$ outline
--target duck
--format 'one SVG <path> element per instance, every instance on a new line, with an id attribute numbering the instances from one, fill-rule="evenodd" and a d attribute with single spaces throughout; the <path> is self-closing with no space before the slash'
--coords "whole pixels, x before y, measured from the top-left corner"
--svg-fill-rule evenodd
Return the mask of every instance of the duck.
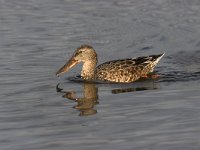
<path id="1" fill-rule="evenodd" d="M 67 72 L 76 65 L 80 63 L 83 63 L 81 74 L 81 78 L 84 80 L 94 81 L 96 80 L 112 82 L 121 83 L 128 83 L 136 81 L 140 79 L 140 78 L 144 78 L 148 77 L 148 75 L 154 71 L 154 68 L 158 63 L 165 53 L 154 55 L 144 56 L 135 58 L 131 58 L 115 60 L 108 61 L 101 64 L 97 66 L 98 58 L 97 59 L 97 54 L 93 47 L 89 45 L 81 45 L 81 46 L 77 48 L 72 56 L 56 73 L 57 77 L 66 72 Z"/>

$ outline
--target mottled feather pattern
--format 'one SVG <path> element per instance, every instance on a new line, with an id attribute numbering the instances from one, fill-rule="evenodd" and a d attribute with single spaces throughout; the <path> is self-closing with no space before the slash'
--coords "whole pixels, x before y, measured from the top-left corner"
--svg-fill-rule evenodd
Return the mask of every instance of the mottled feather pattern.
<path id="1" fill-rule="evenodd" d="M 150 55 L 152 56 L 134 58 L 119 60 L 115 60 L 103 63 L 96 68 L 96 73 L 95 71 L 96 77 L 97 79 L 102 80 L 117 82 L 129 82 L 134 81 L 138 79 L 142 76 L 144 76 L 148 74 L 150 72 L 152 72 L 155 66 L 158 62 L 159 61 L 157 61 L 159 57 L 163 56 L 163 54 L 159 55 Z"/>

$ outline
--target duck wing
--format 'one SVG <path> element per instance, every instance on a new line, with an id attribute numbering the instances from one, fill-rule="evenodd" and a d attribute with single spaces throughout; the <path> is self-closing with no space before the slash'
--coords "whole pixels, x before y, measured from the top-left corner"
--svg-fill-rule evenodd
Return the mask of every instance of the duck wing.
<path id="1" fill-rule="evenodd" d="M 109 61 L 110 62 L 106 62 L 98 66 L 97 67 L 95 71 L 96 77 L 97 79 L 101 80 L 117 82 L 132 82 L 138 79 L 142 76 L 147 74 L 153 71 L 154 68 L 158 62 L 164 54 L 159 54 L 161 55 L 153 55 L 141 57 L 125 59 Z"/>

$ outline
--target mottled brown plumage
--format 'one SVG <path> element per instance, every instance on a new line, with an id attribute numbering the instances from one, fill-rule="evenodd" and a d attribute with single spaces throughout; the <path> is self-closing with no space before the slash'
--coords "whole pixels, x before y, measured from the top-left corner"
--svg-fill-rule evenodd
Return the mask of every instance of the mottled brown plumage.
<path id="1" fill-rule="evenodd" d="M 116 82 L 132 82 L 137 80 L 142 77 L 146 76 L 151 72 L 152 72 L 154 68 L 164 54 L 165 53 L 158 55 L 152 55 L 145 57 L 132 58 L 128 59 L 115 60 L 107 62 L 104 63 L 96 67 L 97 63 L 97 55 L 95 51 L 91 46 L 87 45 L 83 45 L 77 49 L 74 54 L 71 58 L 63 67 L 58 70 L 56 74 L 58 75 L 62 73 L 66 72 L 71 68 L 78 63 L 83 62 L 83 67 L 81 73 L 82 78 L 86 80 L 98 80 Z"/>

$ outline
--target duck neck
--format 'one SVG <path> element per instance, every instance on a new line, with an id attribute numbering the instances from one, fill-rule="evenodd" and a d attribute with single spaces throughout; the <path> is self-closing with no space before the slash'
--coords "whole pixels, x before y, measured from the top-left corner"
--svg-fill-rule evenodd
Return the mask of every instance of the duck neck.
<path id="1" fill-rule="evenodd" d="M 97 62 L 98 61 L 87 61 L 83 63 L 83 67 L 81 73 L 81 77 L 82 75 L 83 79 L 90 80 L 94 80 L 95 76 L 95 69 Z"/>

